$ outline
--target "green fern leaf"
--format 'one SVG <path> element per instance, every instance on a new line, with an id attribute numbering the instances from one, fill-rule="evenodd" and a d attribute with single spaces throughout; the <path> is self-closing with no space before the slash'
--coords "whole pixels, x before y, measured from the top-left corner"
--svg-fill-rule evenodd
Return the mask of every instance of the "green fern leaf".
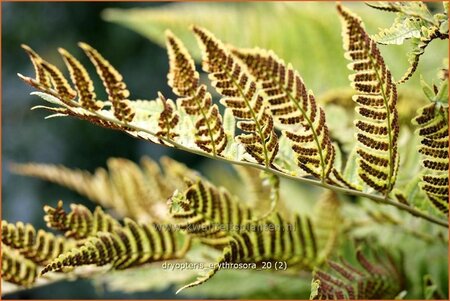
<path id="1" fill-rule="evenodd" d="M 448 109 L 438 103 L 433 103 L 419 110 L 419 114 L 412 122 L 418 126 L 418 133 L 421 139 L 420 143 L 419 150 L 423 157 L 422 164 L 425 170 L 420 185 L 421 189 L 426 193 L 429 199 L 436 209 L 445 214 L 448 214 L 449 203 L 448 200 L 449 196 L 448 191 L 449 180 L 448 176 L 449 160 L 448 147 L 449 147 L 448 124 Z"/>
<path id="2" fill-rule="evenodd" d="M 413 38 L 420 38 L 422 26 L 427 25 L 423 20 L 415 18 L 409 18 L 405 19 L 401 18 L 397 18 L 391 27 L 386 29 L 381 30 L 380 32 L 372 37 L 377 43 L 388 45 L 389 44 L 402 45 L 405 40 Z"/>
<path id="3" fill-rule="evenodd" d="M 14 254 L 14 251 L 10 249 L 4 245 L 2 245 L 1 272 L 2 280 L 18 285 L 22 286 L 27 287 L 31 286 L 35 281 L 37 276 L 37 267 L 35 263 L 22 257 L 18 254 Z"/>
<path id="4" fill-rule="evenodd" d="M 77 204 L 71 204 L 71 212 L 67 213 L 63 208 L 63 202 L 59 200 L 57 207 L 53 208 L 45 205 L 44 210 L 46 214 L 43 219 L 47 222 L 47 227 L 59 230 L 65 232 L 65 237 L 72 237 L 76 239 L 83 239 L 94 235 L 98 232 L 111 232 L 113 228 L 119 226 L 119 222 L 109 215 L 103 212 L 102 208 L 97 206 L 93 214 L 85 206 Z"/>
<path id="5" fill-rule="evenodd" d="M 232 196 L 223 188 L 217 188 L 208 182 L 200 180 L 188 186 L 187 190 L 182 193 L 177 192 L 171 197 L 169 208 L 172 217 L 178 227 L 184 230 L 192 236 L 199 237 L 203 243 L 218 247 L 222 247 L 228 243 L 232 233 L 237 233 L 242 232 L 242 228 L 252 220 L 252 211 L 240 204 L 236 198 Z"/>
<path id="6" fill-rule="evenodd" d="M 112 232 L 97 232 L 96 236 L 88 238 L 82 245 L 62 254 L 47 265 L 40 273 L 42 275 L 52 271 L 59 271 L 64 267 L 75 267 L 83 265 L 94 264 L 98 266 L 103 266 L 110 263 L 114 269 L 124 269 L 152 262 L 182 258 L 189 247 L 190 243 L 189 239 L 184 236 L 184 245 L 180 244 L 176 233 L 171 225 L 158 224 L 154 223 L 138 224 L 131 219 L 125 218 L 123 227 L 115 227 Z"/>
<path id="7" fill-rule="evenodd" d="M 263 223 L 253 224 L 249 231 L 245 231 L 240 234 L 234 234 L 227 247 L 224 248 L 223 254 L 218 260 L 214 268 L 205 275 L 200 277 L 195 281 L 180 288 L 177 293 L 187 288 L 193 287 L 202 284 L 210 279 L 222 268 L 228 268 L 234 264 L 245 263 L 253 264 L 260 267 L 262 262 L 270 262 L 274 264 L 281 264 L 285 267 L 310 270 L 316 265 L 318 250 L 312 223 L 308 218 L 302 218 L 298 215 L 295 216 L 294 223 L 286 222 L 278 213 Z M 282 266 L 281 270 L 285 270 Z"/>
<path id="8" fill-rule="evenodd" d="M 236 124 L 240 129 L 248 133 L 237 136 L 237 140 L 244 145 L 247 152 L 259 163 L 269 167 L 273 166 L 273 162 L 278 151 L 278 139 L 274 129 L 273 119 L 263 101 L 263 97 L 259 91 L 257 85 L 250 75 L 246 73 L 243 67 L 228 51 L 225 46 L 208 31 L 194 26 L 193 30 L 197 37 L 199 42 L 202 47 L 203 57 L 203 69 L 208 72 L 213 85 L 219 93 L 224 96 L 221 101 L 226 107 L 232 109 L 233 115 L 237 118 L 242 119 Z"/>
<path id="9" fill-rule="evenodd" d="M 171 99 L 167 100 L 160 92 L 159 95 L 159 101 L 161 101 L 163 105 L 163 110 L 160 114 L 158 123 L 160 130 L 155 134 L 158 136 L 164 137 L 168 140 L 173 140 L 179 136 L 175 128 L 179 124 L 180 118 L 179 114 L 177 112 L 176 106 Z M 161 145 L 166 143 L 160 139 Z"/>
<path id="10" fill-rule="evenodd" d="M 180 101 L 182 106 L 189 115 L 197 116 L 196 122 L 196 138 L 195 142 L 199 148 L 214 155 L 220 155 L 224 150 L 227 145 L 227 139 L 222 124 L 222 119 L 217 106 L 212 104 L 211 94 L 207 92 L 205 85 L 199 85 L 199 75 L 195 69 L 195 65 L 193 60 L 184 46 L 178 38 L 169 31 L 166 34 L 166 42 L 169 55 L 170 68 L 168 76 L 169 84 L 172 88 L 175 94 L 181 97 Z"/>
<path id="11" fill-rule="evenodd" d="M 392 81 L 392 77 L 383 60 L 375 42 L 368 36 L 363 27 L 361 20 L 346 9 L 339 5 L 338 10 L 342 18 L 343 26 L 344 47 L 347 52 L 345 56 L 352 61 L 350 68 L 356 72 L 351 76 L 352 84 L 357 93 L 354 97 L 354 101 L 359 105 L 357 111 L 360 118 L 355 124 L 357 130 L 359 175 L 366 184 L 378 191 L 386 195 L 393 189 L 395 183 L 399 161 L 397 149 L 397 143 L 399 130 L 398 119 L 398 114 L 396 106 L 397 97 L 396 86 Z"/>
<path id="12" fill-rule="evenodd" d="M 402 267 L 396 263 L 394 258 L 388 253 L 384 254 L 375 254 L 373 262 L 369 261 L 359 249 L 356 253 L 356 257 L 362 270 L 350 264 L 341 257 L 340 262 L 328 261 L 329 269 L 334 271 L 336 275 L 319 270 L 315 272 L 312 284 L 312 290 L 311 299 L 320 300 L 347 299 L 353 300 L 356 299 L 392 299 L 398 295 L 402 290 L 404 285 L 404 279 Z"/>
<path id="13" fill-rule="evenodd" d="M 5 245 L 16 250 L 26 258 L 41 266 L 46 264 L 70 248 L 74 246 L 73 241 L 68 240 L 63 237 L 53 235 L 52 233 L 42 230 L 36 231 L 34 227 L 30 224 L 25 224 L 21 222 L 17 222 L 16 224 L 12 224 L 2 219 L 2 245 Z"/>

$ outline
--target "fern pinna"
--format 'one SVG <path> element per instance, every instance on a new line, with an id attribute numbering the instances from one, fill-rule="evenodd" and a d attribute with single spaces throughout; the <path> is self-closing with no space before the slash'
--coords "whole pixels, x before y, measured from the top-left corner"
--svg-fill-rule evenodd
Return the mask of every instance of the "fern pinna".
<path id="1" fill-rule="evenodd" d="M 359 175 L 366 184 L 387 196 L 394 186 L 399 162 L 398 148 L 397 144 L 399 131 L 398 114 L 396 106 L 397 96 L 396 87 L 392 80 L 392 75 L 386 66 L 377 46 L 365 31 L 361 19 L 338 4 L 338 10 L 342 18 L 344 33 L 344 46 L 347 58 L 352 61 L 349 68 L 355 72 L 351 77 L 353 87 L 357 93 L 353 99 L 358 105 L 357 111 L 360 118 L 354 123 L 357 131 Z"/>
<path id="2" fill-rule="evenodd" d="M 448 173 L 449 167 L 449 157 L 448 150 L 449 146 L 448 131 L 448 109 L 439 103 L 435 102 L 419 110 L 419 114 L 413 121 L 418 127 L 418 135 L 421 137 L 419 151 L 423 157 L 422 164 L 425 170 L 422 176 L 422 180 L 420 186 L 436 209 L 448 215 L 449 199 L 448 187 L 449 183 Z"/>
<path id="3" fill-rule="evenodd" d="M 2 258 L 1 263 L 1 275 L 3 280 L 14 284 L 26 287 L 33 285 L 37 277 L 37 267 L 35 263 L 27 259 L 22 257 L 6 246 L 2 245 L 2 250 L 1 254 Z"/>
<path id="4" fill-rule="evenodd" d="M 190 240 L 186 236 L 181 237 L 170 224 L 145 223 L 139 224 L 129 218 L 125 218 L 123 227 L 118 224 L 109 231 L 99 231 L 87 238 L 81 245 L 70 250 L 62 254 L 47 264 L 41 272 L 43 274 L 53 271 L 59 271 L 64 267 L 74 267 L 83 265 L 94 264 L 102 266 L 110 263 L 114 269 L 124 269 L 157 261 L 176 259 L 182 258 L 184 254 L 189 248 Z M 88 225 L 91 221 L 87 214 L 83 216 L 79 216 L 78 220 L 72 220 L 73 228 L 75 228 L 79 225 Z M 72 208 L 77 208 L 77 206 L 72 206 Z"/>
<path id="5" fill-rule="evenodd" d="M 35 228 L 30 224 L 25 224 L 21 222 L 17 222 L 16 224 L 9 223 L 2 219 L 2 247 L 6 245 L 7 246 L 18 251 L 21 255 L 35 263 L 41 265 L 45 265 L 64 252 L 74 246 L 74 242 L 41 229 L 36 232 Z"/>
<path id="6" fill-rule="evenodd" d="M 242 143 L 249 154 L 259 163 L 269 167 L 273 167 L 273 162 L 278 151 L 278 137 L 274 130 L 273 116 L 269 114 L 266 105 L 255 81 L 243 70 L 243 66 L 235 59 L 224 45 L 209 32 L 203 28 L 196 27 L 192 28 L 202 48 L 203 56 L 203 69 L 208 72 L 213 85 L 216 89 L 218 93 L 224 96 L 221 101 L 222 104 L 231 109 L 235 118 L 243 119 L 236 124 L 240 129 L 249 134 L 242 134 L 237 137 L 238 141 Z"/>
<path id="7" fill-rule="evenodd" d="M 186 190 L 182 193 L 177 192 L 171 197 L 169 208 L 172 217 L 179 228 L 184 230 L 192 236 L 200 238 L 202 242 L 212 246 L 222 247 L 228 243 L 231 234 L 242 232 L 242 228 L 252 220 L 252 213 L 251 209 L 243 205 L 224 188 L 217 188 L 207 182 L 199 179 L 197 182 L 190 184 Z"/>
<path id="8" fill-rule="evenodd" d="M 279 214 L 275 214 L 267 220 L 263 222 L 250 224 L 247 231 L 233 234 L 228 244 L 223 250 L 223 254 L 217 261 L 214 267 L 206 275 L 198 277 L 197 280 L 180 288 L 177 293 L 187 288 L 199 285 L 207 281 L 217 273 L 222 268 L 226 268 L 227 264 L 250 263 L 257 265 L 263 262 L 269 262 L 282 263 L 286 266 L 309 270 L 318 264 L 318 253 L 315 235 L 312 223 L 308 217 L 303 218 L 298 215 L 294 216 L 294 222 L 288 222 Z"/>
<path id="9" fill-rule="evenodd" d="M 181 106 L 185 109 L 186 113 L 196 117 L 195 125 L 196 131 L 196 145 L 203 150 L 214 155 L 220 155 L 224 150 L 227 145 L 227 137 L 224 131 L 222 123 L 222 119 L 217 105 L 212 103 L 212 99 L 211 95 L 204 84 L 199 85 L 199 74 L 195 69 L 195 65 L 193 60 L 180 40 L 169 31 L 166 34 L 166 41 L 169 57 L 169 63 L 170 69 L 168 75 L 168 84 L 171 86 L 174 93 L 181 97 L 180 102 Z"/>
<path id="10" fill-rule="evenodd" d="M 405 284 L 404 274 L 402 263 L 398 263 L 394 257 L 389 253 L 385 252 L 379 254 L 374 251 L 374 259 L 371 263 L 361 250 L 356 250 L 356 257 L 359 264 L 362 269 L 351 264 L 341 257 L 340 262 L 332 261 L 328 261 L 329 268 L 333 273 L 317 270 L 314 274 L 310 299 L 319 300 L 325 300 L 342 299 L 351 300 L 374 299 L 392 299 L 398 296 L 401 292 Z"/>
<path id="11" fill-rule="evenodd" d="M 283 133 L 292 143 L 292 148 L 297 159 L 297 165 L 306 172 L 324 180 L 328 178 L 333 167 L 335 152 L 329 136 L 324 110 L 318 105 L 312 92 L 307 90 L 302 78 L 290 65 L 286 66 L 274 53 L 263 50 L 240 50 L 236 49 L 232 52 L 244 62 L 250 72 L 261 84 L 263 90 L 267 95 L 267 100 L 270 110 L 275 118 L 286 128 Z"/>

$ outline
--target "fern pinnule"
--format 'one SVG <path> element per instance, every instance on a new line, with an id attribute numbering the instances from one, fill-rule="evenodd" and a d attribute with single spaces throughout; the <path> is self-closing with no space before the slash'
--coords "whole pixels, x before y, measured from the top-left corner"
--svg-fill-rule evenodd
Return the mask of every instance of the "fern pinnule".
<path id="1" fill-rule="evenodd" d="M 2 280 L 18 285 L 22 286 L 27 287 L 31 286 L 35 281 L 37 276 L 37 268 L 36 264 L 29 260 L 17 254 L 14 254 L 14 251 L 3 245 L 2 244 L 1 259 L 1 274 Z"/>
<path id="2" fill-rule="evenodd" d="M 202 284 L 210 279 L 224 266 L 235 263 L 250 263 L 258 266 L 263 262 L 267 262 L 278 263 L 283 262 L 287 266 L 299 269 L 311 270 L 317 263 L 317 257 L 318 251 L 313 226 L 309 218 L 302 218 L 298 215 L 295 216 L 293 223 L 288 222 L 282 218 L 279 214 L 274 214 L 264 222 L 252 224 L 248 230 L 241 233 L 234 233 L 227 246 L 223 250 L 223 254 L 218 260 L 213 269 L 209 271 L 206 275 L 198 277 L 197 280 L 180 288 L 177 293 L 187 288 L 193 287 Z"/>
<path id="3" fill-rule="evenodd" d="M 421 189 L 425 192 L 434 207 L 443 213 L 448 215 L 449 205 L 449 193 L 448 189 L 449 181 L 448 171 L 449 167 L 449 155 L 448 150 L 449 146 L 448 123 L 448 109 L 438 103 L 435 102 L 420 109 L 417 117 L 413 119 L 413 123 L 418 126 L 418 134 L 421 139 L 420 142 L 419 151 L 423 156 L 422 164 L 425 170 L 421 178 L 422 180 L 420 184 Z"/>
<path id="4" fill-rule="evenodd" d="M 41 229 L 36 232 L 35 228 L 30 224 L 25 224 L 21 222 L 17 222 L 16 224 L 9 223 L 2 219 L 2 244 L 16 250 L 25 257 L 38 264 L 43 266 L 67 250 L 74 245 L 73 241 L 70 241 L 63 237 L 57 236 L 54 235 Z"/>
<path id="5" fill-rule="evenodd" d="M 76 89 L 78 92 L 78 96 L 82 107 L 87 109 L 95 111 L 101 109 L 103 105 L 101 101 L 97 101 L 96 95 L 94 91 L 94 85 L 88 73 L 83 65 L 65 49 L 59 48 L 58 50 L 63 58 L 66 65 L 70 73 L 71 79 L 74 84 Z"/>
<path id="6" fill-rule="evenodd" d="M 107 92 L 109 101 L 111 101 L 114 111 L 114 116 L 121 121 L 131 122 L 133 120 L 135 113 L 130 106 L 128 98 L 130 94 L 124 82 L 122 76 L 99 52 L 87 44 L 85 43 L 79 43 L 80 46 L 89 58 L 96 68 L 97 72 L 102 80 Z"/>
<path id="7" fill-rule="evenodd" d="M 279 145 L 277 136 L 274 130 L 273 118 L 264 102 L 262 94 L 253 78 L 237 60 L 233 56 L 221 42 L 205 29 L 193 26 L 193 30 L 202 49 L 203 57 L 203 69 L 208 72 L 213 85 L 222 96 L 221 103 L 232 110 L 233 115 L 242 120 L 237 123 L 238 128 L 247 133 L 237 136 L 237 140 L 242 143 L 246 150 L 259 164 L 263 164 L 267 167 L 273 167 L 273 162 L 277 154 Z"/>
<path id="8" fill-rule="evenodd" d="M 130 219 L 126 218 L 124 221 L 125 225 L 120 227 L 115 227 L 112 232 L 97 232 L 96 236 L 90 237 L 80 246 L 62 254 L 51 262 L 41 271 L 41 275 L 54 271 L 59 271 L 65 267 L 75 267 L 83 265 L 94 264 L 101 267 L 110 263 L 114 269 L 124 269 L 153 262 L 165 260 L 178 259 L 182 257 L 187 248 L 177 241 L 176 233 L 171 225 L 151 223 L 139 224 Z M 184 244 L 189 244 L 189 239 L 184 236 Z"/>
<path id="9" fill-rule="evenodd" d="M 43 208 L 46 214 L 44 217 L 48 227 L 65 232 L 65 237 L 72 237 L 78 240 L 93 236 L 98 232 L 111 232 L 113 228 L 119 226 L 119 222 L 108 214 L 104 213 L 98 205 L 93 213 L 83 205 L 77 204 L 71 204 L 71 212 L 67 213 L 63 208 L 63 202 L 59 201 L 56 209 L 47 205 Z"/>
<path id="10" fill-rule="evenodd" d="M 366 184 L 387 196 L 394 186 L 396 180 L 399 158 L 397 146 L 399 133 L 398 114 L 396 106 L 397 98 L 396 86 L 392 81 L 391 73 L 387 68 L 376 44 L 365 31 L 361 20 L 348 10 L 338 5 L 338 11 L 341 16 L 343 27 L 344 47 L 346 51 L 346 57 L 353 62 L 349 66 L 355 73 L 350 76 L 353 87 L 357 93 L 353 99 L 358 105 L 357 111 L 360 118 L 355 121 L 357 132 L 357 147 L 359 171 L 359 176 Z"/>
<path id="11" fill-rule="evenodd" d="M 166 41 L 169 57 L 169 65 L 168 82 L 175 94 L 181 97 L 180 102 L 188 115 L 197 116 L 195 125 L 196 131 L 196 137 L 195 142 L 199 148 L 214 155 L 220 155 L 224 150 L 227 144 L 227 137 L 225 134 L 222 123 L 222 117 L 216 104 L 212 104 L 212 100 L 211 95 L 204 84 L 199 85 L 199 75 L 195 68 L 195 64 L 182 42 L 169 31 L 166 31 Z"/>
<path id="12" fill-rule="evenodd" d="M 172 217 L 179 228 L 184 230 L 192 236 L 199 237 L 202 242 L 209 245 L 221 247 L 227 244 L 232 233 L 238 233 L 242 231 L 241 227 L 252 220 L 252 211 L 248 208 L 240 204 L 238 200 L 222 187 L 218 188 L 203 180 L 199 180 L 190 184 L 187 190 L 181 193 L 177 192 L 170 198 L 169 209 Z"/>
<path id="13" fill-rule="evenodd" d="M 327 179 L 332 169 L 335 154 L 326 123 L 325 112 L 316 102 L 312 92 L 307 90 L 303 80 L 291 65 L 287 65 L 272 52 L 260 49 L 242 50 L 235 48 L 232 52 L 246 65 L 249 71 L 260 83 L 268 97 L 269 108 L 277 121 L 286 126 L 283 133 L 291 142 L 297 161 L 298 166 L 307 172 L 323 180 Z"/>

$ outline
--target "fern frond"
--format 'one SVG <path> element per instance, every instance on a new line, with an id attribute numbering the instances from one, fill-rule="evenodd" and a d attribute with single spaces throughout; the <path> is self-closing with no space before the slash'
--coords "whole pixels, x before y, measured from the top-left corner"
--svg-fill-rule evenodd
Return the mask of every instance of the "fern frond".
<path id="1" fill-rule="evenodd" d="M 350 264 L 341 257 L 340 262 L 329 261 L 328 264 L 333 273 L 326 272 L 319 270 L 315 272 L 312 284 L 313 292 L 310 299 L 318 300 L 351 299 L 349 300 L 389 299 L 393 299 L 402 291 L 404 283 L 404 278 L 402 268 L 389 253 L 384 254 L 374 254 L 375 259 L 371 262 L 363 254 L 361 250 L 357 250 L 356 255 L 360 268 L 354 266 Z"/>
<path id="2" fill-rule="evenodd" d="M 344 47 L 347 52 L 346 57 L 352 61 L 350 68 L 356 72 L 351 77 L 352 85 L 358 94 L 354 96 L 354 100 L 358 105 L 357 111 L 360 118 L 355 123 L 358 143 L 357 147 L 359 171 L 359 175 L 366 184 L 387 196 L 394 186 L 397 174 L 399 159 L 397 148 L 397 143 L 399 131 L 398 114 L 396 106 L 397 96 L 396 87 L 392 80 L 391 72 L 387 68 L 376 44 L 367 34 L 360 19 L 342 6 L 337 6 L 343 22 Z"/>
<path id="3" fill-rule="evenodd" d="M 224 188 L 217 188 L 206 181 L 200 180 L 191 184 L 184 193 L 177 192 L 170 198 L 169 210 L 177 226 L 188 233 L 192 236 L 199 237 L 203 243 L 214 246 L 222 246 L 227 244 L 232 233 L 238 233 L 243 231 L 242 227 L 252 219 L 252 212 L 249 208 L 244 206 Z"/>
<path id="4" fill-rule="evenodd" d="M 35 281 L 37 276 L 37 268 L 36 264 L 29 260 L 19 255 L 14 253 L 15 252 L 4 245 L 2 245 L 1 258 L 1 276 L 2 280 L 18 285 L 28 287 L 32 285 Z"/>
<path id="5" fill-rule="evenodd" d="M 110 158 L 107 162 L 108 169 L 99 168 L 93 173 L 86 171 L 74 169 L 56 165 L 31 163 L 25 164 L 13 164 L 10 170 L 19 174 L 39 178 L 71 189 L 106 208 L 112 209 L 122 217 L 129 217 L 140 221 L 151 220 L 167 220 L 166 201 L 176 189 L 184 190 L 186 185 L 183 179 L 187 177 L 193 181 L 200 176 L 181 164 L 168 158 L 161 158 L 164 174 L 156 162 L 145 156 L 141 161 L 141 166 L 131 161 L 121 158 Z"/>
<path id="6" fill-rule="evenodd" d="M 47 227 L 59 230 L 65 232 L 65 237 L 72 237 L 78 240 L 93 236 L 98 232 L 111 232 L 113 228 L 119 226 L 119 222 L 108 214 L 104 213 L 102 209 L 98 206 L 93 213 L 83 205 L 77 204 L 71 204 L 71 212 L 67 213 L 63 208 L 63 202 L 59 201 L 56 209 L 47 205 L 43 207 L 45 212 L 44 220 L 47 222 Z"/>
<path id="7" fill-rule="evenodd" d="M 247 152 L 259 163 L 269 167 L 273 166 L 273 162 L 278 151 L 278 138 L 274 130 L 273 118 L 264 103 L 262 94 L 258 90 L 257 84 L 238 61 L 231 55 L 223 44 L 208 31 L 198 27 L 194 27 L 193 30 L 202 48 L 203 58 L 203 69 L 208 72 L 213 85 L 219 93 L 224 96 L 221 100 L 222 104 L 231 109 L 235 117 L 241 119 L 237 124 L 238 128 L 248 133 L 237 136 L 237 140 L 244 145 Z"/>
<path id="8" fill-rule="evenodd" d="M 73 240 L 72 242 L 63 237 L 56 236 L 49 232 L 43 230 L 39 230 L 36 232 L 35 228 L 30 224 L 25 224 L 21 222 L 17 222 L 16 224 L 9 223 L 2 219 L 2 244 L 6 245 L 13 249 L 15 249 L 26 258 L 41 266 L 46 264 L 70 248 L 74 246 Z"/>
<path id="9" fill-rule="evenodd" d="M 124 269 L 152 262 L 175 259 L 179 259 L 184 256 L 184 253 L 187 249 L 186 245 L 183 246 L 178 240 L 177 233 L 170 224 L 159 224 L 153 223 L 139 224 L 130 219 L 125 218 L 123 227 L 117 227 L 111 232 L 98 232 L 96 236 L 90 237 L 81 246 L 62 254 L 44 267 L 40 274 L 42 275 L 52 271 L 59 271 L 64 267 L 75 267 L 83 265 L 94 264 L 101 267 L 110 263 L 114 269 Z M 189 239 L 184 236 L 184 244 L 189 244 Z"/>
<path id="10" fill-rule="evenodd" d="M 96 68 L 97 72 L 101 78 L 108 94 L 108 98 L 111 102 L 114 110 L 114 115 L 117 119 L 129 122 L 133 120 L 135 114 L 130 106 L 128 98 L 130 94 L 124 82 L 121 74 L 102 56 L 92 47 L 85 43 L 79 43 L 80 46 L 89 58 Z"/>
<path id="11" fill-rule="evenodd" d="M 449 206 L 449 191 L 448 193 L 449 181 L 448 173 L 449 167 L 449 155 L 448 150 L 449 146 L 448 123 L 448 109 L 438 103 L 433 103 L 419 110 L 419 114 L 412 122 L 418 126 L 418 134 L 421 139 L 420 142 L 419 151 L 423 156 L 422 164 L 425 170 L 420 185 L 421 189 L 425 192 L 434 207 L 444 214 L 448 214 Z"/>
<path id="12" fill-rule="evenodd" d="M 258 49 L 254 50 L 240 50 L 236 49 L 232 52 L 246 65 L 249 71 L 260 83 L 268 97 L 269 108 L 277 121 L 289 128 L 282 132 L 291 142 L 297 161 L 298 166 L 307 172 L 323 180 L 327 179 L 332 169 L 335 155 L 326 124 L 325 112 L 316 102 L 312 91 L 308 91 L 300 75 L 289 64 L 288 66 L 271 51 Z"/>
<path id="13" fill-rule="evenodd" d="M 212 98 L 205 85 L 199 85 L 199 75 L 196 71 L 194 62 L 182 42 L 169 31 L 166 31 L 166 43 L 168 51 L 170 67 L 168 75 L 168 83 L 172 88 L 175 94 L 181 97 L 180 102 L 187 114 L 197 117 L 196 121 L 196 138 L 195 142 L 199 148 L 214 155 L 220 155 L 224 150 L 227 144 L 227 137 L 225 134 L 222 123 L 222 119 L 217 106 L 212 104 Z"/>
<path id="14" fill-rule="evenodd" d="M 223 254 L 218 260 L 214 268 L 205 275 L 200 277 L 195 281 L 180 288 L 177 293 L 187 288 L 197 286 L 209 280 L 222 268 L 229 268 L 231 264 L 238 263 L 248 263 L 259 265 L 263 262 L 283 263 L 286 267 L 310 270 L 317 264 L 317 245 L 312 223 L 309 218 L 302 218 L 298 215 L 296 215 L 293 223 L 287 222 L 277 213 L 263 223 L 253 224 L 249 230 L 238 234 L 234 234 L 227 247 L 223 249 Z"/>

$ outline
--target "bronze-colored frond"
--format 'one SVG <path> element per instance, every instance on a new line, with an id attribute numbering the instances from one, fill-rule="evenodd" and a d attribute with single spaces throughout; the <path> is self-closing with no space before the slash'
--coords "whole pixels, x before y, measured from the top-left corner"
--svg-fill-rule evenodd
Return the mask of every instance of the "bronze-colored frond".
<path id="1" fill-rule="evenodd" d="M 67 213 L 63 208 L 63 202 L 59 200 L 57 207 L 55 208 L 48 206 L 44 206 L 44 210 L 46 214 L 43 219 L 47 222 L 47 227 L 59 230 L 65 232 L 65 237 L 72 237 L 76 239 L 83 239 L 91 236 L 95 236 L 97 232 L 111 232 L 113 228 L 121 225 L 114 218 L 107 214 L 98 206 L 93 213 L 83 205 L 77 204 L 71 204 L 71 212 Z"/>
<path id="2" fill-rule="evenodd" d="M 448 215 L 449 205 L 449 176 L 448 172 L 449 168 L 449 155 L 448 151 L 449 147 L 448 122 L 448 108 L 435 102 L 419 110 L 419 114 L 412 122 L 418 126 L 417 133 L 421 137 L 419 151 L 422 155 L 422 164 L 425 170 L 421 180 L 420 187 L 424 190 L 434 207 L 443 213 Z"/>
<path id="3" fill-rule="evenodd" d="M 231 55 L 223 44 L 209 32 L 202 28 L 194 27 L 193 30 L 202 48 L 203 56 L 203 69 L 208 72 L 213 85 L 220 94 L 224 96 L 221 100 L 222 104 L 231 109 L 235 117 L 242 120 L 236 124 L 241 130 L 248 133 L 237 136 L 237 140 L 244 145 L 246 150 L 259 164 L 263 164 L 268 167 L 273 166 L 273 162 L 278 151 L 278 138 L 274 130 L 273 118 L 264 102 L 262 94 L 252 76 L 246 72 L 243 66 Z"/>
<path id="4" fill-rule="evenodd" d="M 28 287 L 32 285 L 35 281 L 37 276 L 37 268 L 36 264 L 18 254 L 15 254 L 13 250 L 10 249 L 4 245 L 2 245 L 1 256 L 2 254 L 1 267 L 1 276 L 2 280 L 18 285 Z"/>
<path id="5" fill-rule="evenodd" d="M 353 87 L 357 93 L 353 99 L 358 105 L 357 111 L 360 118 L 354 122 L 357 132 L 357 147 L 359 171 L 359 175 L 366 184 L 378 191 L 386 195 L 393 189 L 396 179 L 399 160 L 397 145 L 399 131 L 398 114 L 396 106 L 397 98 L 396 86 L 393 82 L 391 74 L 384 61 L 376 44 L 367 34 L 360 19 L 348 10 L 338 4 L 338 10 L 341 16 L 343 27 L 344 47 L 346 51 L 346 57 L 353 62 L 349 66 L 355 73 L 350 77 Z"/>
<path id="6" fill-rule="evenodd" d="M 98 73 L 102 80 L 107 92 L 109 101 L 111 101 L 114 111 L 114 116 L 120 120 L 129 122 L 133 120 L 135 113 L 131 108 L 128 99 L 130 94 L 124 82 L 121 74 L 96 50 L 87 44 L 85 43 L 79 43 L 79 45 L 84 51 L 95 66 Z"/>
<path id="7" fill-rule="evenodd" d="M 333 167 L 335 152 L 331 141 L 326 123 L 325 112 L 316 102 L 312 91 L 308 91 L 300 75 L 289 64 L 288 66 L 271 51 L 258 49 L 246 50 L 234 49 L 233 53 L 245 64 L 252 75 L 260 82 L 267 97 L 270 109 L 276 121 L 287 126 L 284 135 L 291 141 L 293 150 L 295 154 L 298 166 L 308 173 L 313 175 L 323 180 L 327 179 Z"/>
<path id="8" fill-rule="evenodd" d="M 158 224 L 154 223 L 138 224 L 131 219 L 125 218 L 123 227 L 117 227 L 111 232 L 98 232 L 96 236 L 88 238 L 82 245 L 62 254 L 51 262 L 41 271 L 41 275 L 53 271 L 59 271 L 64 267 L 75 267 L 83 265 L 94 264 L 101 266 L 110 264 L 116 269 L 125 269 L 131 267 L 153 262 L 182 258 L 187 250 L 186 245 L 190 243 L 188 237 L 183 237 L 183 244 L 181 243 L 177 233 L 170 224 Z"/>
<path id="9" fill-rule="evenodd" d="M 12 224 L 2 219 L 2 244 L 6 245 L 13 249 L 15 249 L 26 258 L 27 258 L 36 263 L 42 265 L 46 264 L 67 250 L 75 244 L 71 241 L 68 241 L 66 238 L 53 235 L 52 233 L 41 230 L 36 231 L 34 227 L 30 224 L 25 224 L 21 222 L 17 222 L 16 224 Z"/>

